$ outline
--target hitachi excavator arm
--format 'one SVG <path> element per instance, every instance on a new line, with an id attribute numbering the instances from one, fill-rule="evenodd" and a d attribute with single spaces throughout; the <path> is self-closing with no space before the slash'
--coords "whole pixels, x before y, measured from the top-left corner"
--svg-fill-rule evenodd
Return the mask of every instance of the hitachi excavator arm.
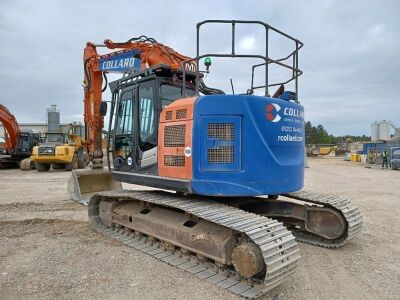
<path id="1" fill-rule="evenodd" d="M 16 119 L 10 112 L 6 107 L 0 104 L 0 123 L 2 123 L 5 129 L 5 144 L 4 146 L 6 151 L 8 152 L 15 148 L 17 144 L 18 136 L 20 132 L 20 131 L 17 120 Z"/>
<path id="2" fill-rule="evenodd" d="M 14 167 L 19 164 L 22 170 L 31 170 L 33 167 L 29 158 L 32 145 L 29 146 L 29 149 L 20 149 L 21 141 L 20 143 L 21 138 L 28 138 L 28 142 L 33 140 L 25 135 L 30 133 L 21 133 L 18 123 L 14 115 L 4 106 L 0 104 L 0 123 L 2 123 L 4 127 L 4 148 L 6 152 L 11 157 L 2 157 L 0 160 L 0 167 Z"/>

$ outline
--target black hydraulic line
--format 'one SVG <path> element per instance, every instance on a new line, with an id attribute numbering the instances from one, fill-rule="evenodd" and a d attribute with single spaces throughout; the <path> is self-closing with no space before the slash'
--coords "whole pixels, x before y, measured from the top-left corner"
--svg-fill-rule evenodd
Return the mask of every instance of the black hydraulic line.
<path id="1" fill-rule="evenodd" d="M 108 81 L 108 79 L 104 71 L 103 73 L 103 77 L 105 81 L 104 87 L 102 89 L 102 94 L 105 90 L 106 92 Z"/>
<path id="2" fill-rule="evenodd" d="M 139 41 L 140 42 L 147 42 L 155 44 L 159 44 L 158 43 L 154 38 L 148 37 L 144 35 L 141 36 L 132 38 L 125 42 L 126 43 L 135 42 Z"/>
<path id="3" fill-rule="evenodd" d="M 88 61 L 89 63 L 90 58 L 87 58 L 84 63 L 84 69 L 85 75 L 87 79 L 87 85 L 86 87 L 88 91 L 91 87 L 91 75 L 89 71 L 88 73 L 87 67 Z"/>
<path id="4" fill-rule="evenodd" d="M 225 94 L 224 91 L 215 88 L 211 88 L 206 85 L 202 79 L 199 79 L 199 90 L 202 94 L 206 95 L 221 94 Z"/>

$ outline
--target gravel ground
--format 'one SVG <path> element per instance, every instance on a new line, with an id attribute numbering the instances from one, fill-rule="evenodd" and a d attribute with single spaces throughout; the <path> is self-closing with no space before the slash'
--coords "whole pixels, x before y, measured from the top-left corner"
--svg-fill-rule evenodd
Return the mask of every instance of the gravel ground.
<path id="1" fill-rule="evenodd" d="M 109 239 L 91 230 L 88 225 L 86 208 L 69 200 L 65 190 L 69 173 L 64 171 L 42 173 L 13 170 L 0 170 L 0 299 L 40 298 L 139 299 L 236 299 L 239 298 L 180 270 L 165 264 L 147 255 Z M 339 249 L 324 249 L 300 243 L 302 257 L 300 268 L 287 282 L 265 295 L 265 299 L 400 299 L 400 228 L 397 223 L 400 212 L 400 172 L 377 169 L 367 169 L 360 164 L 347 162 L 334 158 L 317 158 L 310 160 L 310 168 L 306 170 L 306 189 L 315 191 L 341 195 L 350 199 L 363 210 L 365 219 L 364 229 L 359 238 Z"/>

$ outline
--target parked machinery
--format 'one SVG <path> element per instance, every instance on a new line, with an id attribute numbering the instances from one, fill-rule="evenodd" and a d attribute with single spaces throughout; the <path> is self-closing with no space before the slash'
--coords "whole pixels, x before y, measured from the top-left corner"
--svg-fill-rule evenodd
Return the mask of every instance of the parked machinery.
<path id="1" fill-rule="evenodd" d="M 20 166 L 24 170 L 29 170 L 33 168 L 33 164 L 31 162 L 29 158 L 31 155 L 32 148 L 39 142 L 39 134 L 31 132 L 26 131 L 26 132 L 21 131 L 15 116 L 11 114 L 9 110 L 4 106 L 0 104 L 0 121 L 3 125 L 5 130 L 5 141 L 3 146 L 6 156 L 0 157 L 0 167 L 9 167 Z"/>
<path id="2" fill-rule="evenodd" d="M 392 170 L 396 170 L 400 168 L 400 147 L 393 147 L 391 148 L 390 149 L 390 158 L 389 160 L 390 166 Z"/>
<path id="3" fill-rule="evenodd" d="M 32 160 L 35 164 L 37 172 L 49 171 L 51 165 L 55 170 L 64 169 L 68 171 L 75 169 L 84 168 L 83 148 L 81 138 L 79 135 L 71 133 L 52 133 L 50 132 L 45 134 L 44 142 L 39 145 L 34 147 L 32 153 Z"/>
<path id="4" fill-rule="evenodd" d="M 107 155 L 108 159 L 108 171 L 73 171 L 68 190 L 75 199 L 85 202 L 87 195 L 91 195 L 89 203 L 89 219 L 95 229 L 172 265 L 176 266 L 244 297 L 255 298 L 282 283 L 297 267 L 300 255 L 293 233 L 298 240 L 327 248 L 340 247 L 355 236 L 361 229 L 363 217 L 360 211 L 349 201 L 343 198 L 302 191 L 304 176 L 304 113 L 298 99 L 298 78 L 301 74 L 298 65 L 298 53 L 303 44 L 298 40 L 262 22 L 256 21 L 240 21 L 208 20 L 197 24 L 197 54 L 195 58 L 186 57 L 150 38 L 140 37 L 119 44 L 106 39 L 102 45 L 87 43 L 84 54 L 85 86 L 85 118 L 88 139 L 85 148 L 94 167 L 102 167 L 101 131 L 107 105 L 101 101 L 102 79 L 107 72 L 119 71 L 125 76 L 109 84 L 112 94 Z M 219 89 L 208 87 L 203 80 L 203 72 L 208 72 L 211 64 L 210 57 L 257 58 L 264 62 L 251 67 L 253 76 L 255 67 L 265 69 L 265 83 L 255 87 L 253 81 L 245 94 L 227 95 Z M 200 29 L 211 24 L 229 25 L 232 30 L 232 47 L 229 53 L 214 53 L 200 54 Z M 266 34 L 265 54 L 236 54 L 235 27 L 249 24 L 261 26 Z M 294 45 L 292 52 L 280 59 L 270 59 L 269 54 L 268 33 L 281 35 Z M 160 191 L 114 190 L 98 178 L 104 174 L 109 174 L 117 181 L 137 184 L 169 190 L 175 192 Z M 273 82 L 269 75 L 269 65 L 275 65 L 290 70 L 290 78 L 282 82 Z M 98 47 L 117 50 L 108 54 L 100 55 L 96 52 Z M 272 98 L 269 91 L 274 86 L 280 87 Z M 285 89 L 288 83 L 294 83 L 294 92 Z M 206 71 L 200 71 L 200 62 L 204 59 Z M 263 96 L 253 95 L 257 89 L 263 91 Z"/>

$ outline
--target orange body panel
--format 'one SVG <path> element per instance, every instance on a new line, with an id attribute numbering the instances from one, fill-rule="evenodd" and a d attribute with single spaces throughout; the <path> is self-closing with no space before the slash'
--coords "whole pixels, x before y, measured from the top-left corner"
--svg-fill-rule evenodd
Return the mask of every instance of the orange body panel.
<path id="1" fill-rule="evenodd" d="M 161 111 L 158 139 L 158 170 L 160 176 L 184 179 L 192 179 L 192 139 L 193 115 L 194 105 L 197 97 L 190 97 L 177 100 L 172 103 Z M 179 136 L 175 128 L 181 129 L 185 127 L 184 132 L 179 131 Z M 182 142 L 182 134 L 184 134 L 184 144 L 180 143 Z M 166 133 L 167 132 L 173 132 L 173 135 Z"/>

